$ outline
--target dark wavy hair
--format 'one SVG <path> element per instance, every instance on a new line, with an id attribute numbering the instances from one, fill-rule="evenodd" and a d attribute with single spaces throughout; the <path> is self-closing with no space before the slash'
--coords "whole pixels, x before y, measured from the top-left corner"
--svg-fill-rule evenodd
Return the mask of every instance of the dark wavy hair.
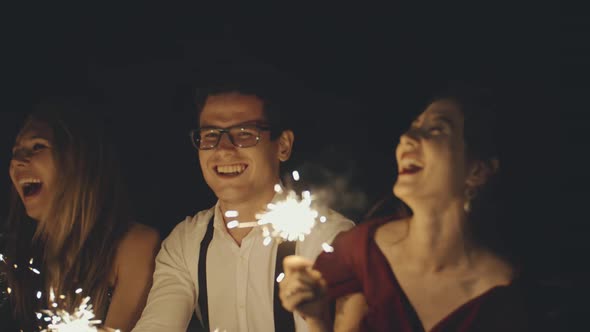
<path id="1" fill-rule="evenodd" d="M 502 109 L 500 96 L 489 88 L 484 88 L 462 82 L 453 82 L 438 92 L 429 100 L 428 104 L 440 100 L 448 100 L 456 104 L 464 116 L 464 132 L 465 152 L 468 160 L 490 163 L 494 160 L 498 161 L 499 167 L 490 176 L 485 183 L 477 188 L 471 201 L 471 206 L 468 216 L 468 226 L 475 241 L 512 261 L 517 259 L 507 247 L 506 236 L 507 216 L 505 212 L 505 206 L 501 196 L 502 188 L 501 157 L 499 149 L 499 137 L 498 118 Z"/>
<path id="2" fill-rule="evenodd" d="M 104 119 L 98 116 L 97 110 L 85 101 L 66 99 L 62 98 L 43 102 L 37 105 L 23 126 L 22 133 L 33 124 L 47 125 L 53 133 L 52 152 L 56 167 L 56 185 L 52 194 L 52 202 L 46 219 L 36 222 L 26 215 L 23 203 L 12 186 L 6 245 L 6 256 L 11 266 L 16 263 L 19 269 L 8 269 L 9 285 L 12 289 L 11 300 L 15 317 L 23 330 L 30 330 L 39 325 L 34 313 L 49 306 L 48 292 L 53 289 L 56 295 L 65 294 L 66 298 L 59 301 L 62 307 L 71 310 L 86 296 L 90 296 L 97 317 L 103 320 L 108 302 L 109 275 L 112 269 L 118 244 L 129 228 L 131 220 L 127 202 L 126 187 L 123 182 L 113 142 L 107 133 Z M 28 268 L 31 257 L 40 271 L 39 275 L 32 273 Z M 41 289 L 43 296 L 39 301 L 34 295 Z M 83 288 L 81 295 L 73 294 L 76 288 Z"/>
<path id="3" fill-rule="evenodd" d="M 220 64 L 213 66 L 198 74 L 199 78 L 193 84 L 193 105 L 196 109 L 199 116 L 209 96 L 231 93 L 236 93 L 255 96 L 261 99 L 263 103 L 263 111 L 271 129 L 271 139 L 277 139 L 284 130 L 292 129 L 293 121 L 292 113 L 294 112 L 293 105 L 297 102 L 292 97 L 294 90 L 301 91 L 295 87 L 295 83 L 282 73 L 272 66 L 255 63 L 235 63 L 231 64 Z"/>

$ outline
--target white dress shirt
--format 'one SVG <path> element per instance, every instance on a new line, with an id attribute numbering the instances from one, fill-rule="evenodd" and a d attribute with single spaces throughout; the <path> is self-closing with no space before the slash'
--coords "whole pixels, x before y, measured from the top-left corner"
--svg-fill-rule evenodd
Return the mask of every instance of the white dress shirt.
<path id="1" fill-rule="evenodd" d="M 157 257 L 153 283 L 144 311 L 133 332 L 185 332 L 194 311 L 201 318 L 197 302 L 198 296 L 198 261 L 201 242 L 205 234 L 208 222 L 214 214 L 214 232 L 207 254 L 206 272 L 207 276 L 209 321 L 211 331 L 244 332 L 274 332 L 273 300 L 275 264 L 278 245 L 276 241 L 266 247 L 263 243 L 262 231 L 255 227 L 242 241 L 241 246 L 237 245 L 226 229 L 218 202 L 215 207 L 202 211 L 178 224 L 164 241 Z M 322 250 L 322 242 L 331 243 L 338 233 L 353 227 L 354 223 L 330 209 L 326 214 L 327 219 L 326 223 L 318 223 L 304 241 L 296 243 L 296 254 L 314 260 Z M 304 332 L 308 330 L 305 321 L 295 313 L 296 332 Z"/>

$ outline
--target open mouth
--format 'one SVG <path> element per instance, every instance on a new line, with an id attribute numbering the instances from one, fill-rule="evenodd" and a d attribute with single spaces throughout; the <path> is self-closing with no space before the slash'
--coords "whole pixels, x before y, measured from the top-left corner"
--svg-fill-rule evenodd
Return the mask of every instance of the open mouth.
<path id="1" fill-rule="evenodd" d="M 231 165 L 223 165 L 215 166 L 215 171 L 218 175 L 225 176 L 237 176 L 241 174 L 247 169 L 248 165 L 244 164 L 233 164 Z"/>
<path id="2" fill-rule="evenodd" d="M 20 184 L 25 198 L 32 197 L 40 193 L 43 184 L 42 184 L 41 180 L 37 179 L 29 178 L 25 178 L 27 179 L 22 179 L 19 181 L 19 185 Z"/>
<path id="3" fill-rule="evenodd" d="M 418 161 L 417 160 L 408 158 L 409 159 L 404 159 L 400 161 L 400 166 L 401 168 L 398 174 L 401 175 L 414 174 L 422 170 L 423 169 L 423 165 Z"/>

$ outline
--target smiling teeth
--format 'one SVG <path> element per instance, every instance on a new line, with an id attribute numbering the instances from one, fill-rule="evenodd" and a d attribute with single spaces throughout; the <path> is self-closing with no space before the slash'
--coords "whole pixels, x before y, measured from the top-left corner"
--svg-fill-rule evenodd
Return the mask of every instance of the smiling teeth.
<path id="1" fill-rule="evenodd" d="M 400 161 L 400 165 L 402 168 L 403 169 L 407 169 L 415 167 L 422 168 L 423 168 L 423 165 L 418 161 L 414 159 L 410 158 L 405 158 Z"/>
<path id="2" fill-rule="evenodd" d="M 221 166 L 217 166 L 217 172 L 220 173 L 224 174 L 233 173 L 241 173 L 245 170 L 246 166 L 242 164 L 238 165 L 233 165 Z"/>
<path id="3" fill-rule="evenodd" d="M 32 178 L 23 178 L 18 181 L 18 182 L 21 186 L 26 184 L 37 183 L 41 183 L 41 181 L 40 179 Z"/>

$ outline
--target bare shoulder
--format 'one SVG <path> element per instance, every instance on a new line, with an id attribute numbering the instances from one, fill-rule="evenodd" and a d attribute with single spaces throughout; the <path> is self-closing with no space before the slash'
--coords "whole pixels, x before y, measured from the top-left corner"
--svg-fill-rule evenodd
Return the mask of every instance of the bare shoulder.
<path id="1" fill-rule="evenodd" d="M 139 253 L 146 254 L 158 250 L 161 239 L 158 231 L 151 227 L 138 223 L 133 223 L 119 244 L 118 257 L 139 254 Z"/>
<path id="2" fill-rule="evenodd" d="M 375 241 L 381 246 L 391 246 L 396 244 L 400 242 L 407 236 L 408 228 L 408 219 L 401 219 L 388 222 L 383 224 L 378 227 L 375 233 Z"/>
<path id="3" fill-rule="evenodd" d="M 512 280 L 516 277 L 516 272 L 513 266 L 509 262 L 493 253 L 488 251 L 485 251 L 480 254 L 478 267 L 477 269 L 482 281 L 490 286 L 499 285 L 505 285 L 510 284 Z"/>

